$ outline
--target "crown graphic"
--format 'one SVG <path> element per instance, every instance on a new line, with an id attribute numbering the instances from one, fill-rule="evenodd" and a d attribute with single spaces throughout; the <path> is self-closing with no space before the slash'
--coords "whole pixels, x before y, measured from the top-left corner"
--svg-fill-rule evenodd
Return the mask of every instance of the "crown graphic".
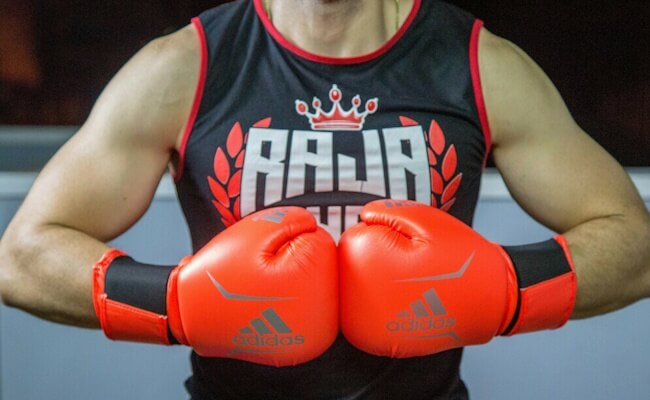
<path id="1" fill-rule="evenodd" d="M 378 106 L 378 98 L 373 98 L 366 101 L 364 111 L 358 111 L 361 104 L 361 99 L 359 95 L 354 96 L 351 102 L 352 106 L 349 110 L 344 110 L 341 106 L 342 92 L 335 83 L 329 91 L 329 97 L 333 105 L 329 112 L 325 112 L 322 108 L 322 103 L 320 99 L 316 97 L 312 100 L 312 105 L 314 112 L 310 112 L 308 104 L 301 100 L 296 100 L 295 103 L 297 113 L 308 118 L 311 126 L 312 130 L 320 130 L 339 131 L 362 130 L 367 115 L 376 113 Z"/>

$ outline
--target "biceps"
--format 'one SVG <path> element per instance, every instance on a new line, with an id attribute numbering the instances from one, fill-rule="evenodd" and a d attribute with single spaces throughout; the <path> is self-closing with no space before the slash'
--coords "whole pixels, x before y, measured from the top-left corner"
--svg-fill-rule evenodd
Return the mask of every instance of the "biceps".
<path id="1" fill-rule="evenodd" d="M 640 206 L 641 201 L 633 185 L 624 170 L 609 154 L 572 122 L 568 122 L 563 126 L 554 126 L 552 133 L 543 126 L 534 128 L 537 132 L 525 135 L 525 140 L 514 140 L 495 149 L 494 156 L 495 162 L 515 199 L 531 216 L 552 229 L 563 232 L 584 222 L 600 217 L 623 214 L 630 210 Z"/>
<path id="2" fill-rule="evenodd" d="M 44 169 L 36 181 L 19 213 L 19 217 L 26 223 L 41 225 L 61 225 L 78 230 L 103 241 L 110 240 L 130 227 L 147 210 L 167 162 L 167 154 L 159 150 L 150 149 L 126 148 L 114 141 L 106 140 L 100 132 L 91 132 L 91 128 L 82 128 L 53 158 Z"/>
<path id="3" fill-rule="evenodd" d="M 623 214 L 630 210 L 644 208 L 640 197 L 622 167 L 575 123 L 559 93 L 545 73 L 526 54 L 511 43 L 484 32 L 481 37 L 480 48 L 482 81 L 488 116 L 492 130 L 494 160 L 515 200 L 534 218 L 554 230 L 563 232 L 585 221 L 609 215 Z"/>

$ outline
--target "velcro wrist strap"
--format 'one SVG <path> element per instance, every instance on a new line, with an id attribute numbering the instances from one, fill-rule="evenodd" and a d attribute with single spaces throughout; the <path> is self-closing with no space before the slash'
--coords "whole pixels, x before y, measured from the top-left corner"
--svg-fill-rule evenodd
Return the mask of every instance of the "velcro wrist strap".
<path id="1" fill-rule="evenodd" d="M 167 283 L 173 267 L 149 265 L 137 262 L 118 249 L 109 249 L 93 267 L 93 299 L 95 310 L 103 330 L 107 337 L 114 340 L 132 341 L 167 345 L 176 343 L 168 328 L 166 299 Z"/>
<path id="2" fill-rule="evenodd" d="M 572 314 L 575 302 L 577 287 L 575 271 L 566 241 L 563 236 L 558 235 L 553 239 L 539 243 L 520 246 L 503 246 L 504 250 L 510 257 L 517 276 L 519 295 L 517 309 L 511 322 L 502 334 L 509 335 L 558 328 L 564 325 Z"/>

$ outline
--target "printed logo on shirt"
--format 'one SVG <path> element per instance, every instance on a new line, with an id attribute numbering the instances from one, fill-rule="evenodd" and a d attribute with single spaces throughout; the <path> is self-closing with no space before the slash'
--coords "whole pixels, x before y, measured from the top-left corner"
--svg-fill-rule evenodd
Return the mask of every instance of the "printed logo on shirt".
<path id="1" fill-rule="evenodd" d="M 396 126 L 379 129 L 364 129 L 366 122 L 380 111 L 380 98 L 363 99 L 356 94 L 345 107 L 344 92 L 334 83 L 329 92 L 330 107 L 326 107 L 317 96 L 312 100 L 311 107 L 301 99 L 295 99 L 295 113 L 305 117 L 311 129 L 307 130 L 273 127 L 271 117 L 255 123 L 246 133 L 239 123 L 235 123 L 228 135 L 225 146 L 216 148 L 214 160 L 214 175 L 206 178 L 213 197 L 212 203 L 218 212 L 224 225 L 229 227 L 243 216 L 264 208 L 289 205 L 302 206 L 314 214 L 317 220 L 336 240 L 347 227 L 358 222 L 358 216 L 363 205 L 370 201 L 384 198 L 407 199 L 430 205 L 448 211 L 454 204 L 462 179 L 455 146 L 447 142 L 444 132 L 435 120 L 431 121 L 427 130 L 415 120 L 402 116 Z"/>

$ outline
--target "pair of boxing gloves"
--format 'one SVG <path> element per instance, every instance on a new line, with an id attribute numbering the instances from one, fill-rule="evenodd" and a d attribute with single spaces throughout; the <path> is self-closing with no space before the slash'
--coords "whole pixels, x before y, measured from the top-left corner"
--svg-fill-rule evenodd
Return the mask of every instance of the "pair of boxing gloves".
<path id="1" fill-rule="evenodd" d="M 422 356 L 464 346 L 489 342 L 492 337 L 561 327 L 568 319 L 575 303 L 576 279 L 567 245 L 562 236 L 539 244 L 505 247 L 489 242 L 465 224 L 435 208 L 411 201 L 379 200 L 366 204 L 360 215 L 361 222 L 345 231 L 338 246 L 306 210 L 296 207 L 272 208 L 247 216 L 212 239 L 195 255 L 186 257 L 175 268 L 138 263 L 119 250 L 110 249 L 93 268 L 93 302 L 103 330 L 110 339 L 166 344 L 185 344 L 204 357 L 225 357 L 274 366 L 291 366 L 318 358 L 334 341 L 340 328 L 349 342 L 366 353 L 397 358 Z"/>

